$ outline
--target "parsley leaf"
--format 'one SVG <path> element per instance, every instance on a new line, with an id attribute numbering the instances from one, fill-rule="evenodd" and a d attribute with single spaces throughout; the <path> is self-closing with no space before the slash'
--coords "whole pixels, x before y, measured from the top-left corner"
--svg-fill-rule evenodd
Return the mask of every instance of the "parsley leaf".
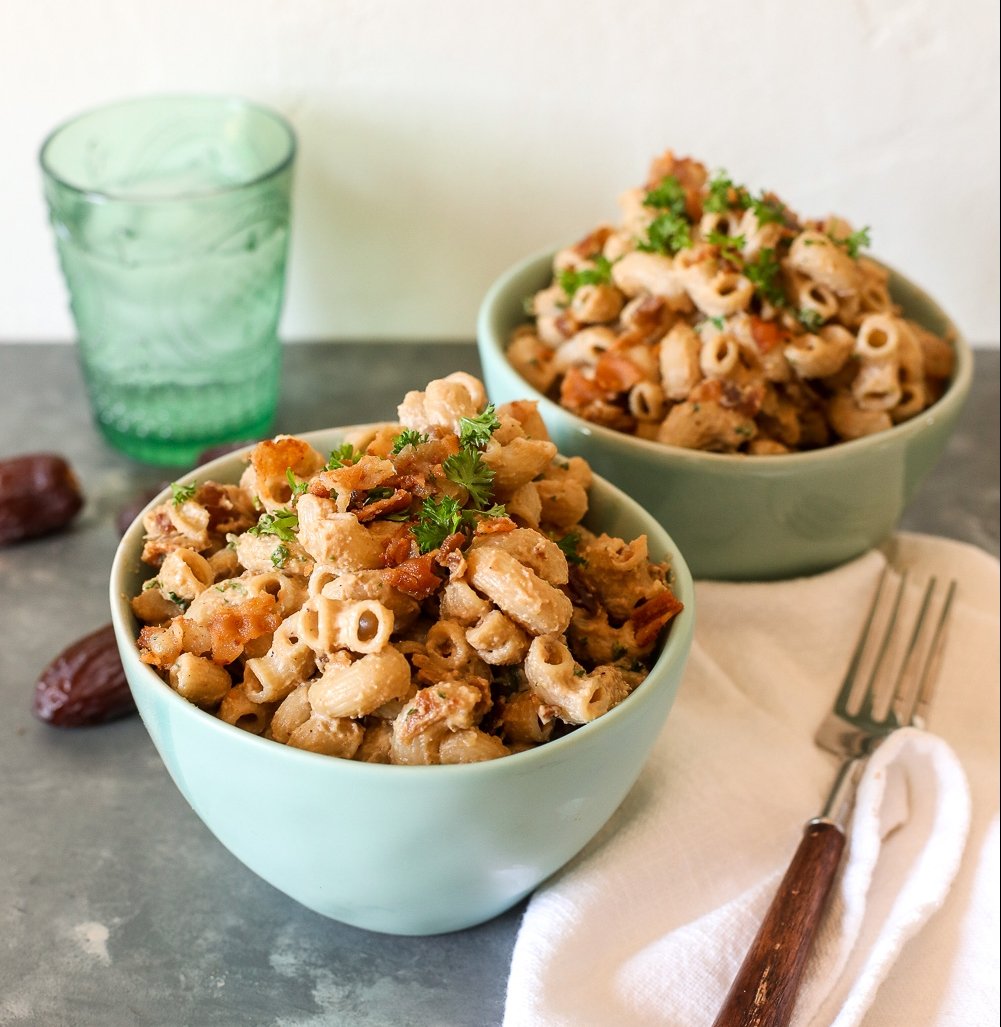
<path id="1" fill-rule="evenodd" d="M 344 443 L 336 449 L 331 451 L 326 466 L 327 471 L 341 468 L 347 465 L 352 465 L 357 463 L 363 455 L 360 451 L 356 450 L 350 443 Z"/>
<path id="2" fill-rule="evenodd" d="M 647 230 L 647 238 L 638 244 L 638 249 L 648 252 L 656 252 L 672 255 L 692 245 L 691 226 L 686 214 L 684 187 L 674 175 L 667 175 L 659 185 L 648 191 L 643 202 L 645 206 L 664 211 L 653 220 Z"/>
<path id="3" fill-rule="evenodd" d="M 763 226 L 769 223 L 785 224 L 786 208 L 781 202 L 771 197 L 762 194 L 759 198 L 751 199 L 749 205 L 757 219 L 759 226 Z"/>
<path id="4" fill-rule="evenodd" d="M 740 258 L 746 241 L 744 235 L 731 236 L 717 231 L 710 231 L 706 237 L 707 241 L 711 244 L 719 247 L 724 258 Z"/>
<path id="5" fill-rule="evenodd" d="M 568 297 L 572 297 L 581 286 L 607 284 L 611 281 L 612 262 L 600 254 L 594 258 L 594 267 L 567 268 L 559 272 L 558 283 Z"/>
<path id="6" fill-rule="evenodd" d="M 256 525 L 248 529 L 249 533 L 256 536 L 268 534 L 273 535 L 284 541 L 293 541 L 299 526 L 298 518 L 295 513 L 286 509 L 278 509 L 271 513 L 263 514 Z"/>
<path id="7" fill-rule="evenodd" d="M 637 250 L 673 255 L 683 249 L 690 248 L 692 244 L 690 224 L 683 215 L 668 212 L 657 217 L 647 228 L 647 239 L 638 243 Z"/>
<path id="8" fill-rule="evenodd" d="M 308 482 L 304 480 L 298 480 L 289 466 L 286 470 L 286 478 L 290 486 L 292 497 L 295 498 L 305 493 L 308 489 Z"/>
<path id="9" fill-rule="evenodd" d="M 853 232 L 848 236 L 842 239 L 837 239 L 832 236 L 833 241 L 839 244 L 844 245 L 850 257 L 856 260 L 862 247 L 868 248 L 872 245 L 869 233 L 869 226 L 866 226 L 861 229 Z"/>
<path id="10" fill-rule="evenodd" d="M 493 432 L 500 427 L 500 423 L 495 414 L 495 408 L 493 404 L 488 404 L 481 413 L 471 418 L 464 417 L 460 419 L 459 428 L 459 439 L 461 447 L 481 449 L 487 445 Z"/>
<path id="11" fill-rule="evenodd" d="M 395 490 L 387 486 L 379 486 L 369 490 L 363 504 L 366 506 L 380 500 L 386 499 L 394 495 Z"/>
<path id="12" fill-rule="evenodd" d="M 823 325 L 825 320 L 822 314 L 817 310 L 813 308 L 803 308 L 798 311 L 796 317 L 800 324 L 809 331 L 815 331 Z"/>
<path id="13" fill-rule="evenodd" d="M 735 207 L 745 209 L 750 205 L 750 200 L 745 189 L 737 185 L 722 171 L 718 171 L 708 185 L 708 192 L 703 201 L 703 211 L 714 213 L 723 213 Z"/>
<path id="14" fill-rule="evenodd" d="M 459 452 L 447 458 L 442 466 L 446 476 L 452 482 L 465 488 L 473 505 L 478 508 L 484 508 L 492 496 L 492 486 L 494 472 L 482 459 L 478 450 L 462 449 Z"/>
<path id="15" fill-rule="evenodd" d="M 506 507 L 502 504 L 495 504 L 488 508 L 481 510 L 462 510 L 461 523 L 467 526 L 474 527 L 480 518 L 495 518 L 507 516 Z"/>
<path id="16" fill-rule="evenodd" d="M 172 482 L 170 486 L 173 504 L 178 507 L 188 500 L 192 499 L 197 489 L 197 485 L 193 484 L 182 485 Z"/>
<path id="17" fill-rule="evenodd" d="M 281 542 L 271 554 L 270 558 L 272 565 L 278 568 L 284 567 L 290 555 L 288 548 Z"/>
<path id="18" fill-rule="evenodd" d="M 402 449 L 409 445 L 417 446 L 426 443 L 431 440 L 429 436 L 416 430 L 408 429 L 404 429 L 401 433 L 394 437 L 392 452 L 395 455 L 400 453 Z"/>
<path id="19" fill-rule="evenodd" d="M 427 497 L 423 502 L 417 523 L 411 528 L 421 554 L 425 554 L 439 548 L 444 541 L 458 530 L 463 514 L 461 504 L 453 497 L 443 496 L 439 498 Z"/>
<path id="20" fill-rule="evenodd" d="M 751 281 L 759 295 L 774 306 L 784 306 L 786 302 L 785 296 L 779 279 L 780 267 L 779 263 L 772 248 L 762 248 L 753 260 L 747 261 L 744 268 L 744 274 Z"/>
<path id="21" fill-rule="evenodd" d="M 587 561 L 578 552 L 578 547 L 581 541 L 581 536 L 576 532 L 571 532 L 556 541 L 557 546 L 564 554 L 569 564 L 586 565 Z"/>
<path id="22" fill-rule="evenodd" d="M 673 175 L 668 175 L 663 178 L 659 185 L 648 191 L 643 202 L 645 206 L 668 210 L 679 215 L 683 215 L 685 211 L 685 192 L 679 180 Z"/>

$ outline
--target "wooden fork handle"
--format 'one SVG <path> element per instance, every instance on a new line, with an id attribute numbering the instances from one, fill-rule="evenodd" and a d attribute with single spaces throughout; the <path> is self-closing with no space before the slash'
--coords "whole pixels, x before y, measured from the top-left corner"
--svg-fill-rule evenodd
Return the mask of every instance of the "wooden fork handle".
<path id="1" fill-rule="evenodd" d="M 789 1023 L 811 946 L 844 849 L 846 835 L 831 821 L 819 819 L 808 822 L 796 852 L 712 1027 L 781 1027 Z"/>

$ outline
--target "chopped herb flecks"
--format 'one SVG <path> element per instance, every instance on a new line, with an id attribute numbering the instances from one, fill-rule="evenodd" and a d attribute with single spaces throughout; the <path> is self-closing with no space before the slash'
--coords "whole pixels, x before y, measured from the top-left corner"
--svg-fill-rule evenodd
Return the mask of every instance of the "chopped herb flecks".
<path id="1" fill-rule="evenodd" d="M 178 507 L 188 500 L 192 499 L 197 489 L 197 484 L 191 484 L 181 485 L 177 483 L 170 483 L 173 504 Z"/>
<path id="2" fill-rule="evenodd" d="M 248 529 L 248 533 L 256 536 L 265 535 L 274 535 L 283 541 L 293 541 L 295 537 L 294 533 L 299 530 L 298 516 L 292 511 L 285 509 L 278 509 L 271 513 L 262 514 L 256 525 Z"/>

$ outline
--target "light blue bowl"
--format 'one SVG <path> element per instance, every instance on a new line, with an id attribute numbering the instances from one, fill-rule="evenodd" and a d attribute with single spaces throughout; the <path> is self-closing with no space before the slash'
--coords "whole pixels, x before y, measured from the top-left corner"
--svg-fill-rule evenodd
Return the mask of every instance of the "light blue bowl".
<path id="1" fill-rule="evenodd" d="M 486 921 L 514 905 L 578 852 L 606 822 L 634 784 L 670 710 L 691 645 L 695 613 L 692 576 L 672 540 L 652 518 L 611 485 L 597 478 L 591 490 L 590 527 L 629 539 L 646 532 L 653 559 L 671 561 L 674 590 L 686 607 L 673 621 L 665 647 L 647 679 L 618 707 L 572 734 L 538 748 L 485 763 L 451 766 L 412 767 L 362 764 L 302 751 L 248 734 L 217 719 L 181 698 L 139 659 L 135 642 L 139 630 L 128 601 L 150 572 L 139 563 L 144 535 L 140 517 L 124 535 L 115 558 L 110 581 L 112 616 L 126 675 L 144 723 L 173 781 L 208 828 L 235 857 L 282 892 L 320 914 L 369 930 L 405 935 L 424 935 L 457 930 Z M 238 455 L 229 455 L 198 469 L 183 480 L 237 481 L 243 465 Z M 303 435 L 320 451 L 332 449 L 342 441 L 346 427 Z"/>
<path id="2" fill-rule="evenodd" d="M 670 532 L 696 578 L 739 580 L 779 579 L 820 572 L 853 558 L 882 542 L 897 527 L 904 509 L 942 453 L 969 392 L 973 362 L 971 348 L 932 299 L 891 269 L 890 291 L 905 313 L 935 333 L 955 332 L 956 369 L 948 390 L 931 408 L 887 431 L 810 452 L 753 457 L 688 450 L 645 440 L 586 421 L 535 390 L 508 362 L 505 351 L 514 328 L 525 321 L 524 300 L 552 281 L 552 251 L 519 262 L 496 280 L 481 303 L 476 338 L 488 393 L 495 403 L 521 398 L 533 398 L 559 451 L 585 457 L 595 470 L 632 496 Z"/>

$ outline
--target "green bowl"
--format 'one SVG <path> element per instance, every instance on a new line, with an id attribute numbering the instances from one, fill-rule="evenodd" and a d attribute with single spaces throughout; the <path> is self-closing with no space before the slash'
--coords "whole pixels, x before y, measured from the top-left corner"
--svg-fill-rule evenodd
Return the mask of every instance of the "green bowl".
<path id="1" fill-rule="evenodd" d="M 671 533 L 696 578 L 735 580 L 779 579 L 821 572 L 865 552 L 894 532 L 905 507 L 942 453 L 969 392 L 973 361 L 971 349 L 936 303 L 911 282 L 890 270 L 890 292 L 907 315 L 937 334 L 953 331 L 957 366 L 947 392 L 925 412 L 884 432 L 809 452 L 753 457 L 690 450 L 649 441 L 594 424 L 574 415 L 533 388 L 506 359 L 505 350 L 513 328 L 525 322 L 524 300 L 552 281 L 552 251 L 524 259 L 499 277 L 485 295 L 478 317 L 477 340 L 485 383 L 492 401 L 499 403 L 525 397 L 534 399 L 559 451 L 585 457 L 596 471 L 632 496 Z"/>
<path id="2" fill-rule="evenodd" d="M 682 556 L 665 531 L 634 502 L 605 481 L 595 479 L 587 525 L 629 539 L 646 532 L 652 558 L 672 562 L 672 586 L 685 608 L 673 621 L 666 643 L 648 677 L 625 701 L 595 721 L 541 747 L 488 762 L 447 766 L 393 766 L 358 763 L 298 750 L 250 734 L 217 719 L 181 698 L 139 659 L 135 641 L 139 630 L 128 601 L 150 572 L 139 562 L 144 537 L 141 517 L 128 529 L 116 553 L 110 581 L 112 616 L 125 671 L 141 717 L 173 781 L 205 825 L 238 860 L 282 892 L 320 914 L 369 930 L 404 935 L 429 935 L 474 926 L 510 908 L 577 853 L 607 821 L 634 784 L 673 704 L 692 640 L 695 610 L 692 578 Z M 183 480 L 237 481 L 243 464 L 238 455 L 228 455 L 202 467 Z M 303 434 L 320 452 L 335 448 L 349 428 Z"/>

